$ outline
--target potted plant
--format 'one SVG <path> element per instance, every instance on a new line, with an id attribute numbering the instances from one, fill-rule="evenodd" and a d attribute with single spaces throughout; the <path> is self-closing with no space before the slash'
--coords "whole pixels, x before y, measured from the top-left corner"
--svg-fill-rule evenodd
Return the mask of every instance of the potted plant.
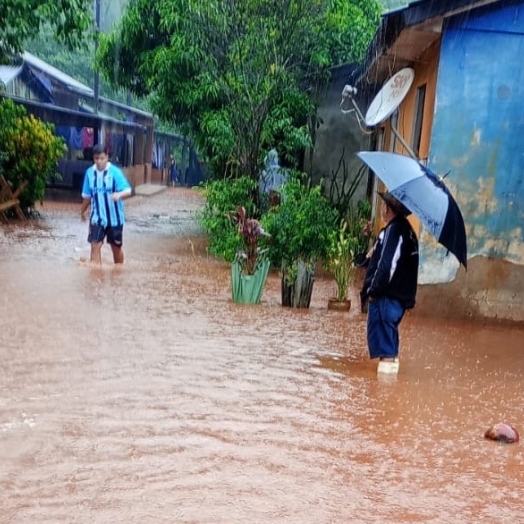
<path id="1" fill-rule="evenodd" d="M 238 232 L 242 241 L 242 245 L 232 263 L 232 298 L 235 303 L 252 304 L 259 304 L 270 266 L 270 260 L 264 255 L 265 251 L 259 245 L 260 240 L 267 235 L 258 220 L 246 217 L 245 207 L 239 206 L 236 213 L 229 215 L 238 228 Z"/>
<path id="2" fill-rule="evenodd" d="M 287 307 L 308 308 L 310 304 L 314 281 L 317 259 L 324 259 L 327 254 L 330 236 L 337 221 L 337 213 L 323 193 L 321 185 L 312 186 L 299 176 L 291 176 L 282 187 L 282 197 L 279 205 L 271 208 L 263 218 L 264 229 L 271 235 L 271 240 L 268 244 L 268 254 L 273 264 L 280 268 L 281 276 L 282 305 Z"/>
<path id="3" fill-rule="evenodd" d="M 339 229 L 331 233 L 329 249 L 325 262 L 325 267 L 333 276 L 335 280 L 337 291 L 336 296 L 328 299 L 328 309 L 340 311 L 349 311 L 351 305 L 351 301 L 347 296 L 349 286 L 354 282 L 355 272 L 354 256 L 357 244 L 356 240 L 351 234 L 348 221 L 343 219 Z"/>

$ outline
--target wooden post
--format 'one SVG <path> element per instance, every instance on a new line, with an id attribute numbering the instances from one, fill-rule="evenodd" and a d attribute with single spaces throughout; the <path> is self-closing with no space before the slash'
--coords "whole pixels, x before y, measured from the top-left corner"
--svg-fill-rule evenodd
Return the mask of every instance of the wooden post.
<path id="1" fill-rule="evenodd" d="M 28 184 L 26 180 L 13 192 L 11 187 L 2 175 L 0 175 L 0 214 L 6 222 L 7 220 L 5 212 L 6 211 L 13 208 L 16 214 L 20 220 L 24 221 L 27 220 L 20 207 L 19 196 Z"/>

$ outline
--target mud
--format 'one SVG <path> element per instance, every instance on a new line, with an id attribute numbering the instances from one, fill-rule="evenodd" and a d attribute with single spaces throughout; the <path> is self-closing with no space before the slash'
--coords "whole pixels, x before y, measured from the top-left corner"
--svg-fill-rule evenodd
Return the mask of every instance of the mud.
<path id="1" fill-rule="evenodd" d="M 361 522 L 394 523 L 519 522 L 524 511 L 524 457 L 521 444 L 506 445 L 483 439 L 487 427 L 504 420 L 522 429 L 523 329 L 408 315 L 403 323 L 400 373 L 396 380 L 377 380 L 376 364 L 368 360 L 365 342 L 365 318 L 358 312 L 356 290 L 352 291 L 353 306 L 349 313 L 327 311 L 327 301 L 335 286 L 325 274 L 317 279 L 309 312 L 281 308 L 279 275 L 271 274 L 260 306 L 238 306 L 231 303 L 228 265 L 208 256 L 193 218 L 202 201 L 192 190 L 170 189 L 153 197 L 135 197 L 127 202 L 128 222 L 124 233 L 125 266 L 113 267 L 109 247 L 103 246 L 103 267 L 90 267 L 86 225 L 79 220 L 79 203 L 45 201 L 39 221 L 0 227 L 0 523 L 189 523 L 283 523 L 310 524 Z"/>

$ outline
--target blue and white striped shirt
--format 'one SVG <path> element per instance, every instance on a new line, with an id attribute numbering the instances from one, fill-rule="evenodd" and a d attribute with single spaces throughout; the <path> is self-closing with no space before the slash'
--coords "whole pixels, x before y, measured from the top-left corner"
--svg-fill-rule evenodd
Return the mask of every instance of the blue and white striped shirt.
<path id="1" fill-rule="evenodd" d="M 82 198 L 91 198 L 91 204 L 90 223 L 100 225 L 106 227 L 114 227 L 123 225 L 125 221 L 123 201 L 114 202 L 110 196 L 114 193 L 129 190 L 130 192 L 131 187 L 124 174 L 118 167 L 108 162 L 105 171 L 97 171 L 95 165 L 86 169 L 82 192 Z"/>

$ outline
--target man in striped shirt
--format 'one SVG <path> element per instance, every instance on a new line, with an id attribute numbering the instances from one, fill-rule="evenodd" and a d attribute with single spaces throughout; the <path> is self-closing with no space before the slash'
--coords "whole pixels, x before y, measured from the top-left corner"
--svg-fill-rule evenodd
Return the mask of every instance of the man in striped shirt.
<path id="1" fill-rule="evenodd" d="M 85 222 L 87 209 L 90 207 L 89 228 L 88 241 L 91 245 L 91 262 L 101 264 L 101 248 L 105 237 L 111 247 L 115 264 L 124 262 L 123 243 L 123 226 L 125 221 L 123 199 L 131 195 L 132 189 L 124 174 L 119 168 L 108 161 L 108 155 L 104 146 L 98 144 L 93 147 L 94 165 L 88 168 L 85 174 L 82 192 L 81 218 Z"/>
<path id="2" fill-rule="evenodd" d="M 417 287 L 419 257 L 417 237 L 406 217 L 411 213 L 401 202 L 388 193 L 378 193 L 382 199 L 381 213 L 386 225 L 380 232 L 373 248 L 361 295 L 362 299 L 369 302 L 368 309 L 367 335 L 370 357 L 379 359 L 378 372 L 398 373 L 398 363 L 399 343 L 399 325 L 406 310 L 414 307 Z"/>

